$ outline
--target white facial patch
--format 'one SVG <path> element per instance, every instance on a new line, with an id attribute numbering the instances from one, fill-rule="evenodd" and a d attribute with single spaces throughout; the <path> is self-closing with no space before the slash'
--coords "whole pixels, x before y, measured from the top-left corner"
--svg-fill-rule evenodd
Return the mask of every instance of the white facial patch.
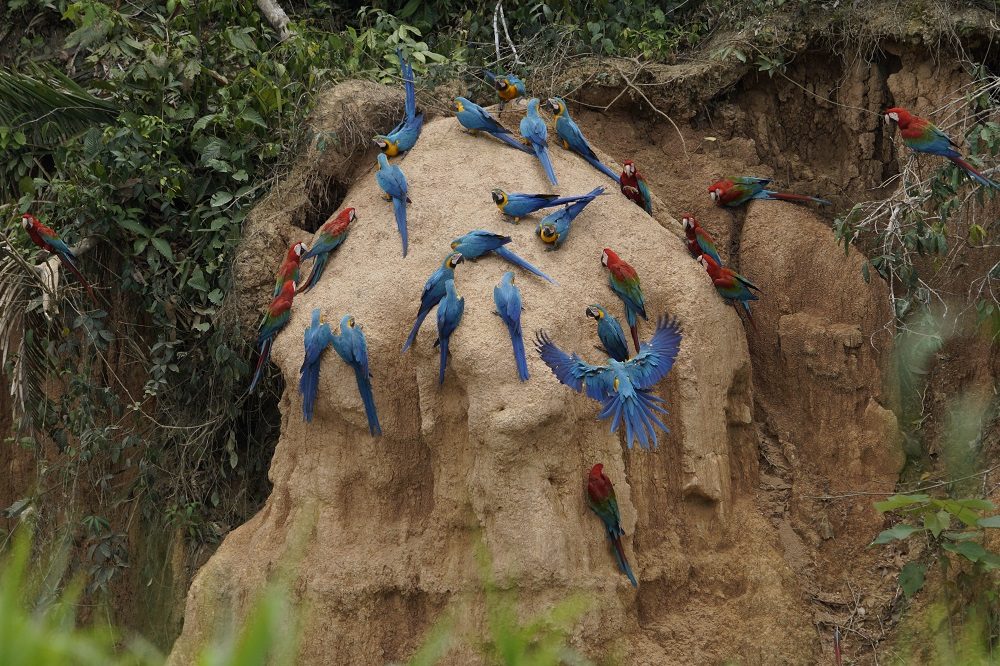
<path id="1" fill-rule="evenodd" d="M 719 195 L 718 191 L 714 190 L 710 190 L 710 196 L 713 201 L 718 201 Z"/>

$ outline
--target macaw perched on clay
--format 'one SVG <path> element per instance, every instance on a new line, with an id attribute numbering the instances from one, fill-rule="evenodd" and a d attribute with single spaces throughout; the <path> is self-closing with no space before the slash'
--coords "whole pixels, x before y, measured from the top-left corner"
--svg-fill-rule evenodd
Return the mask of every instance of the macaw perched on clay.
<path id="1" fill-rule="evenodd" d="M 322 321 L 320 308 L 315 308 L 312 313 L 311 322 L 304 332 L 304 356 L 300 371 L 299 391 L 303 398 L 303 415 L 305 423 L 312 421 L 314 403 L 317 394 L 322 354 L 331 343 L 333 336 L 329 325 Z"/>
<path id="2" fill-rule="evenodd" d="M 259 357 L 248 393 L 253 391 L 263 374 L 264 367 L 269 359 L 274 338 L 287 324 L 290 318 L 290 311 L 296 291 L 295 281 L 289 280 L 284 283 L 278 295 L 272 301 L 268 307 L 259 327 L 258 332 Z"/>
<path id="3" fill-rule="evenodd" d="M 510 336 L 519 377 L 521 381 L 527 381 L 529 377 L 522 334 L 521 323 L 522 301 L 520 291 L 513 283 L 514 275 L 513 271 L 507 271 L 502 277 L 501 281 L 494 289 L 494 301 L 496 308 L 496 313 L 506 325 Z"/>
<path id="4" fill-rule="evenodd" d="M 821 198 L 775 191 L 764 188 L 773 181 L 767 178 L 747 177 L 733 177 L 719 180 L 710 185 L 708 189 L 711 199 L 717 206 L 738 207 L 753 199 L 768 200 L 779 200 L 800 203 L 814 202 L 820 205 L 831 205 L 830 201 Z"/>
<path id="5" fill-rule="evenodd" d="M 644 344 L 637 355 L 624 363 L 610 358 L 605 365 L 591 365 L 575 354 L 569 355 L 558 348 L 543 330 L 536 335 L 536 347 L 541 357 L 561 383 L 601 403 L 602 410 L 598 415 L 599 420 L 610 417 L 612 434 L 624 423 L 626 444 L 631 449 L 636 440 L 643 449 L 659 446 L 654 425 L 669 433 L 657 414 L 667 414 L 661 404 L 663 400 L 650 390 L 668 374 L 675 360 L 682 337 L 676 321 L 661 318 L 650 341 Z"/>
<path id="6" fill-rule="evenodd" d="M 491 196 L 498 209 L 505 215 L 512 218 L 516 224 L 521 218 L 542 209 L 573 203 L 589 196 L 589 194 L 563 197 L 552 194 L 509 193 L 499 188 L 491 191 Z"/>
<path id="7" fill-rule="evenodd" d="M 276 297 L 280 291 L 285 281 L 292 280 L 297 284 L 300 278 L 300 266 L 303 255 L 307 252 L 309 248 L 305 243 L 297 242 L 290 247 L 285 258 L 279 268 L 276 277 L 276 282 L 272 298 Z"/>
<path id="8" fill-rule="evenodd" d="M 404 174 L 398 166 L 389 164 L 387 157 L 383 154 L 378 154 L 379 170 L 375 173 L 376 182 L 384 193 L 383 198 L 392 202 L 393 209 L 397 227 L 401 237 L 403 258 L 407 255 L 408 245 L 407 222 L 407 213 L 406 204 L 412 202 L 408 196 L 408 185 Z"/>
<path id="9" fill-rule="evenodd" d="M 626 317 L 636 351 L 638 352 L 640 347 L 637 324 L 637 317 L 641 316 L 644 320 L 647 320 L 644 304 L 644 298 L 636 270 L 609 248 L 604 248 L 600 262 L 609 270 L 609 285 L 612 290 L 622 301 L 625 307 Z"/>
<path id="10" fill-rule="evenodd" d="M 441 267 L 436 270 L 427 280 L 422 291 L 420 305 L 416 319 L 409 335 L 401 351 L 406 352 L 412 345 L 423 321 L 432 309 L 439 303 L 446 293 L 445 281 L 454 279 L 454 268 L 465 260 L 461 253 L 454 252 L 447 255 Z"/>
<path id="11" fill-rule="evenodd" d="M 447 365 L 448 347 L 451 336 L 460 324 L 464 310 L 464 299 L 458 296 L 453 279 L 446 279 L 445 288 L 446 293 L 438 305 L 437 314 L 438 338 L 434 345 L 440 347 L 439 385 L 443 384 Z"/>
<path id="12" fill-rule="evenodd" d="M 619 176 L 612 170 L 601 162 L 583 135 L 580 129 L 570 115 L 565 100 L 558 97 L 548 98 L 547 106 L 555 115 L 557 136 L 563 148 L 577 153 L 598 170 L 619 183 Z"/>
<path id="13" fill-rule="evenodd" d="M 711 235 L 700 225 L 692 213 L 686 213 L 682 218 L 682 224 L 685 232 L 687 248 L 692 256 L 696 259 L 703 254 L 710 256 L 715 262 L 721 266 L 723 265 L 715 242 Z"/>
<path id="14" fill-rule="evenodd" d="M 947 135 L 928 120 L 914 115 L 902 107 L 893 107 L 885 111 L 885 121 L 894 121 L 898 124 L 905 146 L 916 152 L 937 155 L 950 160 L 965 172 L 969 178 L 984 186 L 1000 189 L 1000 184 L 988 178 L 966 161 L 956 149 L 958 145 Z"/>
<path id="15" fill-rule="evenodd" d="M 70 248 L 59 236 L 55 231 L 40 222 L 36 217 L 29 213 L 24 213 L 22 217 L 22 225 L 29 237 L 36 246 L 58 256 L 61 264 L 72 273 L 86 290 L 92 300 L 96 305 L 97 301 L 94 291 L 89 283 L 78 269 L 76 257 Z"/>
<path id="16" fill-rule="evenodd" d="M 332 217 L 319 228 L 317 237 L 314 241 L 312 247 L 302 256 L 303 260 L 311 258 L 315 258 L 309 277 L 301 291 L 308 292 L 318 283 L 332 254 L 344 241 L 348 234 L 350 225 L 357 219 L 354 207 L 349 207 Z"/>
<path id="17" fill-rule="evenodd" d="M 620 189 L 623 194 L 632 201 L 645 210 L 647 214 L 652 215 L 652 202 L 650 190 L 647 183 L 641 173 L 638 172 L 632 160 L 625 160 L 622 173 L 620 177 Z"/>
<path id="18" fill-rule="evenodd" d="M 474 135 L 479 132 L 485 132 L 511 146 L 529 154 L 535 154 L 532 149 L 514 137 L 510 131 L 499 123 L 488 111 L 464 97 L 455 97 L 456 117 L 461 125 L 470 133 Z"/>
<path id="19" fill-rule="evenodd" d="M 601 186 L 596 188 L 586 195 L 580 197 L 577 201 L 547 215 L 540 220 L 536 229 L 536 234 L 542 242 L 547 245 L 547 250 L 558 250 L 568 238 L 572 223 L 588 204 L 603 193 L 605 188 Z"/>
<path id="20" fill-rule="evenodd" d="M 738 303 L 742 305 L 746 313 L 749 322 L 755 331 L 756 326 L 751 314 L 749 301 L 759 299 L 752 291 L 761 292 L 760 288 L 746 278 L 727 267 L 722 266 L 707 254 L 703 254 L 697 259 L 706 269 L 720 295 L 729 302 L 734 304 Z"/>
<path id="21" fill-rule="evenodd" d="M 473 261 L 491 252 L 507 261 L 532 273 L 550 282 L 555 283 L 553 279 L 530 263 L 504 246 L 512 241 L 511 237 L 477 229 L 451 241 L 451 250 L 461 253 L 464 258 Z"/>
<path id="22" fill-rule="evenodd" d="M 404 58 L 401 50 L 397 49 L 396 53 L 399 59 L 405 90 L 405 118 L 387 135 L 376 135 L 373 141 L 387 157 L 394 157 L 413 148 L 420 134 L 423 123 L 423 114 L 416 114 L 415 79 L 412 67 Z"/>
<path id="23" fill-rule="evenodd" d="M 546 174 L 552 185 L 558 184 L 547 146 L 547 137 L 548 131 L 545 122 L 538 114 L 539 98 L 532 98 L 528 103 L 526 116 L 520 121 L 520 132 L 522 136 L 528 143 L 541 163 Z"/>
<path id="24" fill-rule="evenodd" d="M 363 403 L 370 432 L 373 437 L 382 434 L 372 390 L 366 338 L 361 327 L 350 313 L 341 318 L 340 327 L 340 334 L 332 337 L 331 343 L 337 353 L 343 361 L 353 368 L 358 389 Z"/>
<path id="25" fill-rule="evenodd" d="M 487 80 L 496 90 L 500 101 L 500 110 L 502 111 L 506 102 L 510 102 L 518 98 L 526 95 L 526 88 L 524 82 L 516 76 L 511 74 L 495 74 L 487 70 L 483 70 Z"/>
<path id="26" fill-rule="evenodd" d="M 624 533 L 620 523 L 620 514 L 613 485 L 608 477 L 603 473 L 603 465 L 599 463 L 594 465 L 589 474 L 587 482 L 587 505 L 603 522 L 608 538 L 612 544 L 618 566 L 621 572 L 627 576 L 633 586 L 637 588 L 637 582 L 632 570 L 628 563 L 620 540 Z"/>
<path id="27" fill-rule="evenodd" d="M 626 337 L 618 319 L 609 313 L 601 306 L 597 304 L 586 307 L 586 315 L 594 319 L 598 325 L 598 336 L 601 342 L 601 350 L 614 360 L 622 362 L 627 361 L 630 355 Z"/>

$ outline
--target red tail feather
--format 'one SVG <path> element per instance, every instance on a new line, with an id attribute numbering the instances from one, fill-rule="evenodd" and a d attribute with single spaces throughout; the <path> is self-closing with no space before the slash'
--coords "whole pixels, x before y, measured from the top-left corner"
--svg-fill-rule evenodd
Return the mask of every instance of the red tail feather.
<path id="1" fill-rule="evenodd" d="M 948 157 L 951 161 L 961 168 L 966 171 L 970 178 L 986 186 L 1000 189 L 1000 184 L 993 181 L 988 178 L 983 174 L 972 166 L 969 162 L 960 157 Z"/>
<path id="2" fill-rule="evenodd" d="M 90 284 L 72 262 L 61 255 L 58 255 L 63 266 L 67 268 L 85 288 L 92 301 L 98 305 L 98 301 L 94 292 Z"/>
<path id="3" fill-rule="evenodd" d="M 638 355 L 639 352 L 639 347 L 640 345 L 638 333 L 637 324 L 630 326 L 631 334 L 635 350 Z"/>

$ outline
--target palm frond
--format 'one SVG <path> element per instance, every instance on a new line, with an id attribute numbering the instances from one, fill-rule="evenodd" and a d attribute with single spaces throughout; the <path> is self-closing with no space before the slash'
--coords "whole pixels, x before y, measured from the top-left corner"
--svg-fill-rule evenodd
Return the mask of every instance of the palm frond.
<path id="1" fill-rule="evenodd" d="M 96 125 L 111 122 L 117 117 L 118 110 L 113 103 L 94 96 L 70 78 L 53 68 L 39 69 L 32 74 L 0 69 L 0 125 L 24 133 L 35 146 L 54 146 Z"/>

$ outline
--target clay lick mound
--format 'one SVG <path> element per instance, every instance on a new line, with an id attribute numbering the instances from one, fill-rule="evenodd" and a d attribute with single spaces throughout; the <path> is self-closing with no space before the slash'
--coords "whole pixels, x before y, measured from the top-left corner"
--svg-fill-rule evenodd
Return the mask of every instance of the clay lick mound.
<path id="1" fill-rule="evenodd" d="M 493 186 L 526 193 L 549 190 L 538 160 L 483 137 L 468 137 L 452 117 L 428 122 L 415 149 L 399 163 L 410 183 L 409 254 L 404 260 L 395 221 L 370 172 L 359 177 L 340 206 L 355 206 L 358 220 L 315 290 L 296 298 L 290 323 L 274 343 L 273 358 L 285 377 L 282 432 L 269 473 L 274 489 L 262 511 L 230 534 L 196 577 L 188 596 L 184 628 L 170 662 L 184 665 L 220 622 L 243 617 L 254 597 L 274 575 L 296 532 L 308 532 L 294 569 L 293 599 L 306 613 L 299 664 L 378 664 L 409 658 L 447 608 L 459 609 L 463 631 L 481 631 L 480 583 L 473 554 L 480 534 L 493 559 L 494 575 L 501 585 L 515 587 L 525 613 L 539 612 L 574 593 L 584 593 L 595 605 L 575 628 L 572 643 L 594 658 L 615 654 L 626 663 L 702 663 L 728 659 L 797 664 L 811 660 L 815 634 L 769 523 L 753 510 L 757 453 L 751 425 L 750 364 L 743 327 L 677 237 L 619 194 L 616 185 L 577 156 L 552 147 L 560 194 L 584 193 L 601 184 L 609 191 L 584 210 L 562 250 L 547 253 L 533 233 L 538 217 L 508 225 L 489 198 Z M 464 317 L 451 342 L 452 353 L 444 387 L 437 386 L 436 316 L 429 315 L 412 350 L 401 354 L 426 278 L 439 266 L 453 239 L 477 227 L 513 236 L 509 247 L 557 279 L 557 287 L 515 268 L 524 303 L 523 324 L 527 344 L 537 329 L 546 329 L 560 346 L 599 363 L 595 323 L 583 313 L 595 301 L 623 318 L 622 305 L 610 291 L 600 260 L 602 247 L 612 247 L 639 271 L 651 321 L 640 326 L 641 336 L 650 336 L 656 316 L 668 313 L 679 318 L 685 336 L 673 371 L 657 390 L 670 412 L 658 451 L 627 450 L 605 421 L 596 421 L 597 404 L 560 384 L 529 346 L 530 382 L 518 382 L 507 331 L 493 311 L 492 289 L 510 266 L 495 256 L 457 266 L 456 286 L 466 302 Z M 329 349 L 323 363 L 314 422 L 303 423 L 297 384 L 305 329 L 316 306 L 331 323 L 351 312 L 366 332 L 383 437 L 371 439 L 351 370 Z M 639 579 L 637 591 L 617 571 L 599 520 L 584 505 L 584 477 L 594 462 L 602 462 L 616 486 L 625 532 L 625 548 Z M 451 651 L 447 663 L 477 663 L 468 647 Z"/>

